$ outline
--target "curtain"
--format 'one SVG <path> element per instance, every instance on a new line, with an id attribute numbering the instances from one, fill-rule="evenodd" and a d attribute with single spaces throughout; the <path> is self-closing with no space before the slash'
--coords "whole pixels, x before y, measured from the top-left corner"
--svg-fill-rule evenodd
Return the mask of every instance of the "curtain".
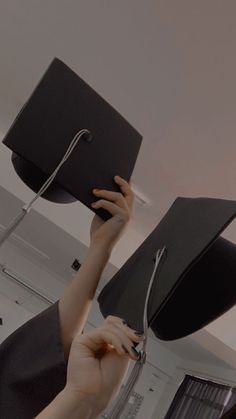
<path id="1" fill-rule="evenodd" d="M 236 418 L 236 388 L 232 388 L 231 391 L 231 393 L 227 403 L 225 406 L 224 411 L 223 410 L 224 415 L 234 407 L 235 413 L 234 411 L 235 415 Z"/>
<path id="2" fill-rule="evenodd" d="M 186 375 L 176 394 L 172 403 L 164 419 L 219 419 L 224 411 L 225 405 L 225 401 L 228 399 L 231 388 L 227 386 L 219 384 L 206 380 Z"/>

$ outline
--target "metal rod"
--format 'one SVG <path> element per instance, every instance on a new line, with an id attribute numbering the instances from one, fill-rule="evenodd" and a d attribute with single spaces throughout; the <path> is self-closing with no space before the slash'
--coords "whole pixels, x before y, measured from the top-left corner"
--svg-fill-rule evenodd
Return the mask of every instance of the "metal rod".
<path id="1" fill-rule="evenodd" d="M 27 211 L 23 208 L 22 208 L 20 213 L 16 216 L 16 218 L 12 220 L 8 227 L 4 230 L 0 236 L 0 246 L 5 242 L 12 233 L 18 226 L 22 221 L 27 214 Z"/>
<path id="2" fill-rule="evenodd" d="M 16 277 L 13 273 L 9 272 L 5 266 L 3 265 L 1 269 L 1 272 L 8 277 L 14 282 L 26 289 L 41 299 L 50 304 L 54 304 L 56 302 L 54 301 L 43 294 L 24 282 L 24 281 Z"/>

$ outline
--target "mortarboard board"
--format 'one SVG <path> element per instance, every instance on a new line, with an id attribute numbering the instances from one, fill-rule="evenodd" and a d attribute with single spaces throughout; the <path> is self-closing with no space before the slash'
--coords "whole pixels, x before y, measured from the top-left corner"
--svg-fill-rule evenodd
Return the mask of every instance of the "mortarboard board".
<path id="1" fill-rule="evenodd" d="M 157 273 L 152 288 L 148 308 L 148 324 L 158 338 L 165 340 L 177 339 L 188 335 L 207 325 L 233 306 L 236 302 L 236 245 L 221 237 L 221 233 L 234 218 L 236 214 L 236 201 L 208 198 L 177 198 L 161 221 L 154 230 L 104 288 L 99 295 L 98 300 L 102 314 L 106 317 L 108 315 L 116 315 L 126 320 L 130 326 L 137 330 L 143 331 L 143 312 L 148 287 L 155 261 L 154 257 L 158 249 L 166 247 L 165 256 Z"/>
<path id="2" fill-rule="evenodd" d="M 76 133 L 83 129 L 89 130 L 90 136 L 82 137 L 71 154 L 69 159 L 60 170 L 52 184 L 42 196 L 43 197 L 54 202 L 68 203 L 78 200 L 91 209 L 91 203 L 95 200 L 91 190 L 95 187 L 118 191 L 119 187 L 114 182 L 113 177 L 117 174 L 129 181 L 141 146 L 142 136 L 117 111 L 66 65 L 58 59 L 54 59 L 27 102 L 15 120 L 4 138 L 3 143 L 13 151 L 12 160 L 15 170 L 22 180 L 32 189 L 37 192 L 57 166 Z M 104 218 L 110 217 L 104 209 L 92 210 Z"/>

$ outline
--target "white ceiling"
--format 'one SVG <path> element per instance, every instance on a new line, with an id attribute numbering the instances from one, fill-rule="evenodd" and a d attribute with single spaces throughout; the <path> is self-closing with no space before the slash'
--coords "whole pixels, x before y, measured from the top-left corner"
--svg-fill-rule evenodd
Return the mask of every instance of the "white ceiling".
<path id="1" fill-rule="evenodd" d="M 136 207 L 134 227 L 143 237 L 148 235 L 177 196 L 211 196 L 235 199 L 236 111 L 236 53 L 236 2 L 217 0 L 153 0 L 105 1 L 51 0 L 47 2 L 32 0 L 1 0 L 0 5 L 0 132 L 5 132 L 54 56 L 62 59 L 93 87 L 130 121 L 144 136 L 143 144 L 133 176 L 133 183 L 151 199 L 150 207 Z M 75 211 L 73 217 L 65 217 L 72 230 L 78 222 Z M 227 233 L 232 240 L 236 240 L 236 227 L 234 222 Z M 17 187 L 18 178 L 13 181 Z"/>
<path id="2" fill-rule="evenodd" d="M 59 279 L 67 285 L 70 281 L 74 272 L 71 266 L 74 260 L 77 259 L 82 263 L 88 250 L 87 246 L 83 243 L 67 233 L 59 226 L 53 223 L 36 211 L 32 209 L 15 231 L 3 245 L 0 249 L 0 263 L 3 263 L 1 255 L 3 247 L 9 243 L 15 246 L 20 250 L 26 253 L 27 257 L 32 257 L 38 264 L 42 264 L 46 269 L 58 275 Z M 13 219 L 24 204 L 11 193 L 0 186 L 0 233 L 8 224 L 10 219 Z M 110 263 L 108 263 L 101 279 L 100 288 L 117 272 L 117 268 Z"/>
<path id="3" fill-rule="evenodd" d="M 4 132 L 34 87 L 54 56 L 61 58 L 108 100 L 145 136 L 132 181 L 153 201 L 149 208 L 136 208 L 135 228 L 146 235 L 151 231 L 177 195 L 194 196 L 213 196 L 235 198 L 236 106 L 236 87 L 235 83 L 236 65 L 236 27 L 235 23 L 236 5 L 235 1 L 207 0 L 190 0 L 166 1 L 156 0 L 104 1 L 52 0 L 45 2 L 22 0 L 2 0 L 0 4 L 0 129 Z M 235 226 L 232 237 L 236 238 Z"/>

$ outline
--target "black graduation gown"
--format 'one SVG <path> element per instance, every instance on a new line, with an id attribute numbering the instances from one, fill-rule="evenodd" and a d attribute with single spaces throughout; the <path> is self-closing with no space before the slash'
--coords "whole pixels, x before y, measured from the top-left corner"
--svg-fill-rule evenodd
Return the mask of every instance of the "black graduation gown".
<path id="1" fill-rule="evenodd" d="M 57 302 L 33 318 L 18 329 L 5 340 L 0 347 L 0 419 L 32 419 L 45 408 L 64 387 L 66 382 L 67 363 L 64 356 L 63 346 L 61 336 L 58 307 L 58 302 Z"/>

